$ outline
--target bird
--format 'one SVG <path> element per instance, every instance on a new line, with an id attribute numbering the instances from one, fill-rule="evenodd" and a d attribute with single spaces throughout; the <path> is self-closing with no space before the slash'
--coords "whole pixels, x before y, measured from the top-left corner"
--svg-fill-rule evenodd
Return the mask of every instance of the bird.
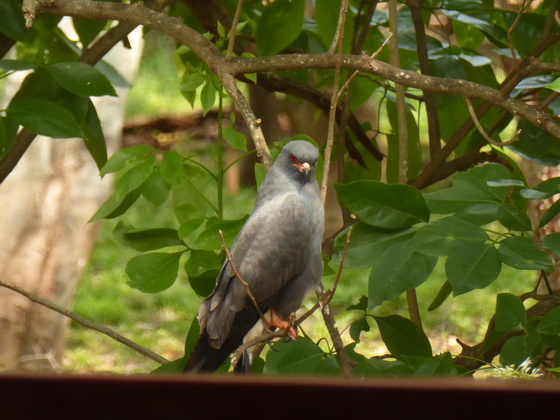
<path id="1" fill-rule="evenodd" d="M 299 309 L 307 293 L 318 288 L 323 268 L 321 249 L 324 227 L 324 212 L 320 191 L 315 175 L 319 152 L 312 143 L 302 140 L 293 140 L 285 145 L 272 165 L 258 192 L 252 212 L 237 236 L 230 250 L 231 263 L 227 257 L 217 277 L 214 290 L 200 305 L 198 316 L 200 336 L 183 369 L 185 373 L 214 372 L 242 344 L 245 336 L 260 319 L 260 315 L 246 288 L 236 275 L 235 270 L 247 285 L 261 313 L 270 313 L 270 327 L 286 329 L 293 335 L 295 331 L 289 323 L 290 316 Z"/>

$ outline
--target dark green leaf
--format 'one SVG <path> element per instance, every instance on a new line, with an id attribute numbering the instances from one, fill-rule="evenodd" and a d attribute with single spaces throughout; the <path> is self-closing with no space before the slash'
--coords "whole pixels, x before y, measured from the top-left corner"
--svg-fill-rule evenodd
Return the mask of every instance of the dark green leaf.
<path id="1" fill-rule="evenodd" d="M 22 11 L 22 2 L 20 1 L 5 0 L 0 2 L 0 32 L 9 38 L 26 43 L 31 43 L 36 37 L 36 32 L 35 28 L 27 28 Z"/>
<path id="2" fill-rule="evenodd" d="M 353 340 L 359 342 L 360 340 L 360 335 L 362 331 L 369 331 L 370 329 L 367 319 L 367 317 L 362 317 L 352 323 L 349 330 L 350 336 Z"/>
<path id="3" fill-rule="evenodd" d="M 15 71 L 30 70 L 35 68 L 36 66 L 34 63 L 26 61 L 20 60 L 10 60 L 0 59 L 0 68 L 6 71 Z"/>
<path id="4" fill-rule="evenodd" d="M 407 290 L 414 288 L 423 283 L 429 276 L 432 272 L 437 262 L 437 258 L 424 255 L 416 252 L 401 244 L 397 244 L 390 247 L 376 259 L 371 271 L 369 282 L 368 294 L 369 298 L 369 310 L 373 309 L 383 302 L 394 299 Z"/>
<path id="5" fill-rule="evenodd" d="M 115 191 L 116 200 L 120 200 L 130 192 L 138 188 L 151 176 L 155 159 L 155 155 L 147 155 L 143 161 L 127 170 L 116 182 Z"/>
<path id="6" fill-rule="evenodd" d="M 79 96 L 87 97 L 92 96 L 105 96 L 103 95 L 117 96 L 116 92 L 106 77 L 100 72 L 94 68 L 86 64 L 77 62 L 67 62 L 63 63 L 58 63 L 44 67 L 47 71 L 57 82 L 63 88 Z"/>
<path id="7" fill-rule="evenodd" d="M 157 207 L 161 206 L 167 199 L 171 190 L 171 186 L 161 178 L 160 173 L 160 168 L 155 166 L 153 171 L 149 178 L 143 183 L 141 187 L 142 195 L 150 202 Z"/>
<path id="8" fill-rule="evenodd" d="M 244 134 L 235 130 L 232 126 L 228 126 L 223 128 L 223 134 L 224 138 L 229 145 L 238 150 L 246 152 L 247 148 L 247 141 Z"/>
<path id="9" fill-rule="evenodd" d="M 179 238 L 176 230 L 169 228 L 154 228 L 150 229 L 142 228 L 136 228 L 130 225 L 126 225 L 120 220 L 113 231 L 113 235 L 118 242 L 137 251 L 145 252 L 172 246 L 185 246 Z"/>
<path id="10" fill-rule="evenodd" d="M 267 355 L 264 373 L 307 375 L 330 374 L 340 374 L 340 369 L 334 357 L 335 356 L 328 356 L 312 341 L 308 338 L 303 337 L 299 337 L 293 342 L 279 342 L 275 343 Z"/>
<path id="11" fill-rule="evenodd" d="M 520 191 L 520 195 L 525 198 L 533 200 L 537 199 L 541 200 L 550 198 L 555 195 L 560 193 L 560 178 L 549 178 L 532 188 L 528 189 L 524 189 Z"/>
<path id="12" fill-rule="evenodd" d="M 544 247 L 553 252 L 559 257 L 560 257 L 560 233 L 553 233 L 544 237 L 543 242 Z"/>
<path id="13" fill-rule="evenodd" d="M 79 125 L 85 135 L 84 140 L 85 145 L 100 171 L 107 161 L 107 147 L 99 118 L 93 102 L 88 98 L 88 107 L 84 122 Z"/>
<path id="14" fill-rule="evenodd" d="M 546 335 L 560 335 L 560 307 L 555 307 L 548 312 L 542 318 L 537 326 L 536 330 L 540 333 Z"/>
<path id="15" fill-rule="evenodd" d="M 390 353 L 395 357 L 400 359 L 404 356 L 432 357 L 432 349 L 429 340 L 421 329 L 411 321 L 397 315 L 392 315 L 385 317 L 374 316 L 378 325 L 382 338 Z"/>
<path id="16" fill-rule="evenodd" d="M 93 222 L 98 221 L 104 218 L 109 219 L 120 216 L 134 204 L 139 197 L 141 193 L 140 189 L 136 189 L 128 194 L 121 200 L 117 200 L 114 194 L 110 196 L 107 200 L 97 211 L 90 219 L 89 222 Z"/>
<path id="17" fill-rule="evenodd" d="M 261 17 L 257 23 L 255 38 L 257 43 L 257 53 L 262 56 L 277 54 L 297 39 L 302 29 L 304 21 L 304 0 L 285 0 L 269 3 L 265 8 Z"/>
<path id="18" fill-rule="evenodd" d="M 466 242 L 456 244 L 451 251 L 445 265 L 446 272 L 448 279 L 451 284 L 455 296 L 466 293 L 474 289 L 478 289 L 485 288 L 497 278 L 501 270 L 501 265 L 496 248 L 492 245 L 488 245 L 481 242 Z"/>
<path id="19" fill-rule="evenodd" d="M 375 181 L 362 180 L 347 184 L 334 184 L 338 196 L 345 206 L 362 221 L 372 226 L 393 230 L 404 229 L 416 223 L 429 220 L 430 214 L 422 195 L 416 188 L 406 185 L 395 184 L 390 185 Z"/>
<path id="20" fill-rule="evenodd" d="M 495 320 L 495 327 L 497 331 L 517 331 L 524 330 L 527 319 L 525 308 L 522 301 L 515 295 L 508 293 L 502 293 L 497 296 Z"/>
<path id="21" fill-rule="evenodd" d="M 415 232 L 412 228 L 395 232 L 388 232 L 377 229 L 362 222 L 357 222 L 353 227 L 351 238 L 348 248 L 346 257 L 344 261 L 344 266 L 348 268 L 362 268 L 371 267 L 382 253 L 389 247 L 397 243 L 403 243 L 409 240 Z M 339 261 L 346 241 L 347 229 L 339 234 L 335 240 L 335 249 L 337 252 L 333 258 L 335 261 Z"/>
<path id="22" fill-rule="evenodd" d="M 500 363 L 504 366 L 518 366 L 531 357 L 534 350 L 540 341 L 540 336 L 537 332 L 533 332 L 528 335 L 514 336 L 507 340 L 501 349 L 500 358 Z"/>
<path id="23" fill-rule="evenodd" d="M 126 265 L 126 272 L 130 279 L 129 286 L 146 293 L 157 293 L 167 289 L 175 282 L 178 273 L 179 261 L 183 252 L 175 253 L 150 253 L 142 254 L 132 258 Z"/>
<path id="24" fill-rule="evenodd" d="M 222 244 L 219 232 L 220 229 L 223 234 L 226 244 L 229 248 L 233 243 L 234 239 L 241 229 L 247 218 L 248 217 L 244 217 L 236 220 L 228 220 L 218 221 L 217 219 L 209 220 L 204 231 L 199 235 L 195 242 L 190 245 L 192 249 L 209 250 L 209 251 L 222 249 Z"/>
<path id="25" fill-rule="evenodd" d="M 446 352 L 440 355 L 432 357 L 427 360 L 418 367 L 412 376 L 430 377 L 447 375 L 450 373 L 452 366 L 452 356 L 450 352 Z"/>
<path id="26" fill-rule="evenodd" d="M 32 132 L 42 135 L 54 138 L 72 138 L 77 137 L 81 139 L 84 135 L 75 117 L 69 110 L 53 102 L 43 99 L 25 99 L 11 102 L 7 110 L 8 116 Z"/>
<path id="27" fill-rule="evenodd" d="M 556 216 L 560 213 L 560 200 L 557 200 L 553 205 L 548 208 L 542 216 L 540 221 L 539 224 L 539 228 L 541 228 L 545 226 L 553 220 L 554 220 Z"/>
<path id="28" fill-rule="evenodd" d="M 453 289 L 449 280 L 446 280 L 438 292 L 438 293 L 428 308 L 428 311 L 432 311 L 438 308 L 448 297 L 451 293 L 452 293 Z"/>
<path id="29" fill-rule="evenodd" d="M 19 125 L 9 117 L 0 117 L 0 156 L 2 156 L 10 150 L 17 134 L 18 129 Z"/>
<path id="30" fill-rule="evenodd" d="M 519 270 L 545 270 L 549 271 L 553 269 L 551 256 L 540 250 L 530 238 L 513 236 L 507 238 L 500 243 L 499 252 L 499 256 L 502 262 Z"/>
<path id="31" fill-rule="evenodd" d="M 188 276 L 189 282 L 192 288 L 198 295 L 206 297 L 212 292 L 216 282 L 216 279 L 220 271 L 222 261 L 219 255 L 212 251 L 196 250 L 191 250 L 189 258 L 185 264 L 185 270 Z"/>
<path id="32" fill-rule="evenodd" d="M 211 80 L 207 80 L 201 91 L 200 96 L 201 103 L 203 110 L 203 114 L 205 115 L 213 108 L 215 103 L 217 90 Z"/>
<path id="33" fill-rule="evenodd" d="M 508 229 L 516 231 L 531 231 L 532 229 L 531 221 L 530 220 L 526 213 L 515 206 L 510 204 L 506 204 L 498 207 L 498 220 L 502 225 Z"/>
<path id="34" fill-rule="evenodd" d="M 124 168 L 128 163 L 136 160 L 139 162 L 150 154 L 152 154 L 156 151 L 153 147 L 145 145 L 139 145 L 117 150 L 109 159 L 100 172 L 102 176 L 107 174 L 116 172 Z"/>
<path id="35" fill-rule="evenodd" d="M 72 20 L 74 28 L 79 37 L 83 47 L 88 47 L 90 44 L 104 28 L 107 24 L 106 20 L 87 19 L 83 18 L 78 18 L 74 17 Z"/>
<path id="36" fill-rule="evenodd" d="M 536 127 L 524 119 L 518 123 L 518 128 L 522 130 L 519 140 L 507 147 L 516 153 L 526 158 L 546 166 L 555 166 L 560 164 L 560 146 L 556 138 L 551 134 Z"/>
<path id="37" fill-rule="evenodd" d="M 182 182 L 183 169 L 182 158 L 177 152 L 173 151 L 167 151 L 162 153 L 162 159 L 160 165 L 160 172 L 162 179 L 171 185 L 178 185 Z"/>

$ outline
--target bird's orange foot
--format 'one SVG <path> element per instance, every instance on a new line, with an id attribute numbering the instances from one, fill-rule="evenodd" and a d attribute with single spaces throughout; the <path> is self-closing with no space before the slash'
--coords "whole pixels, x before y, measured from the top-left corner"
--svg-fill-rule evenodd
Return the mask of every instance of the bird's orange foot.
<path id="1" fill-rule="evenodd" d="M 297 328 L 293 327 L 291 323 L 279 317 L 275 309 L 271 309 L 270 313 L 270 317 L 269 326 L 279 328 L 286 331 L 287 329 L 290 339 L 295 340 L 297 336 Z"/>

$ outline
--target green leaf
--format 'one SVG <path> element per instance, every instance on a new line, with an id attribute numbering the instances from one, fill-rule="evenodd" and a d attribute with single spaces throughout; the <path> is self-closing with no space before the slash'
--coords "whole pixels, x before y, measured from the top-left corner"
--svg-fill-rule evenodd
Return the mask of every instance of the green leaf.
<path id="1" fill-rule="evenodd" d="M 16 71 L 31 70 L 35 68 L 36 64 L 27 61 L 19 60 L 12 60 L 0 59 L 0 68 L 6 71 Z"/>
<path id="2" fill-rule="evenodd" d="M 203 110 L 203 114 L 206 115 L 214 106 L 217 91 L 212 81 L 208 79 L 206 83 L 203 87 L 201 91 L 200 98 Z"/>
<path id="3" fill-rule="evenodd" d="M 223 234 L 226 245 L 231 246 L 235 238 L 243 226 L 247 218 L 248 217 L 244 217 L 236 220 L 224 220 L 220 221 L 216 218 L 211 219 L 206 223 L 206 228 L 190 246 L 194 249 L 205 250 L 218 250 L 222 249 L 222 244 L 219 232 L 220 229 Z"/>
<path id="4" fill-rule="evenodd" d="M 276 342 L 273 346 L 271 351 L 267 354 L 266 363 L 264 367 L 264 373 L 304 375 L 310 375 L 329 374 L 336 375 L 340 374 L 340 368 L 334 356 L 327 356 L 313 341 L 306 337 L 298 337 L 294 342 Z"/>
<path id="5" fill-rule="evenodd" d="M 553 220 L 554 220 L 556 216 L 560 213 L 560 200 L 557 200 L 551 207 L 546 210 L 544 214 L 543 214 L 539 223 L 539 228 L 541 228 L 545 226 Z"/>
<path id="6" fill-rule="evenodd" d="M 540 341 L 540 336 L 537 332 L 533 332 L 528 335 L 516 336 L 509 338 L 504 344 L 500 353 L 500 363 L 504 366 L 519 366 L 529 358 L 531 358 L 534 350 Z"/>
<path id="7" fill-rule="evenodd" d="M 303 27 L 304 19 L 304 12 L 305 0 L 285 0 L 270 3 L 265 7 L 262 15 L 257 24 L 255 36 L 258 55 L 264 56 L 277 54 L 297 39 Z"/>
<path id="8" fill-rule="evenodd" d="M 77 18 L 75 16 L 72 20 L 74 28 L 79 37 L 83 47 L 88 47 L 90 44 L 105 27 L 107 24 L 107 20 L 97 20 L 93 19 Z"/>
<path id="9" fill-rule="evenodd" d="M 86 64 L 77 62 L 66 62 L 49 65 L 43 68 L 54 78 L 61 87 L 79 96 L 85 97 L 94 96 L 117 96 L 116 92 L 106 77 L 101 72 Z"/>
<path id="10" fill-rule="evenodd" d="M 487 233 L 474 224 L 467 222 L 456 217 L 451 216 L 433 221 L 419 228 L 417 232 L 408 245 L 411 249 L 423 254 L 433 256 L 448 256 L 455 245 L 467 242 L 474 242 L 483 243 L 489 239 Z"/>
<path id="11" fill-rule="evenodd" d="M 464 210 L 465 207 L 484 204 L 496 205 L 504 203 L 510 188 L 506 186 L 498 187 L 491 187 L 486 184 L 490 181 L 495 181 L 509 178 L 509 172 L 503 165 L 497 164 L 487 164 L 482 166 L 472 168 L 465 173 L 458 174 L 453 177 L 454 183 L 452 188 L 445 189 L 431 194 L 426 195 L 426 201 L 431 211 L 437 213 L 445 214 L 458 212 Z"/>
<path id="12" fill-rule="evenodd" d="M 535 330 L 544 335 L 560 335 L 560 307 L 556 307 L 547 312 L 543 317 L 538 324 Z"/>
<path id="13" fill-rule="evenodd" d="M 317 25 L 317 33 L 326 49 L 330 47 L 337 29 L 340 12 L 340 0 L 316 0 L 315 7 L 315 17 Z"/>
<path id="14" fill-rule="evenodd" d="M 160 172 L 162 179 L 166 182 L 171 185 L 178 185 L 182 182 L 183 170 L 182 158 L 177 152 L 173 151 L 165 151 L 162 155 L 162 159 L 160 165 Z"/>
<path id="15" fill-rule="evenodd" d="M 136 228 L 130 225 L 126 225 L 120 220 L 113 231 L 113 234 L 116 240 L 123 245 L 141 252 L 145 252 L 172 246 L 184 246 L 184 243 L 179 239 L 177 230 L 169 228 Z"/>
<path id="16" fill-rule="evenodd" d="M 398 359 L 408 356 L 432 357 L 432 349 L 429 340 L 421 329 L 411 321 L 397 315 L 391 315 L 386 317 L 374 316 L 379 328 L 383 341 L 391 354 Z"/>
<path id="17" fill-rule="evenodd" d="M 229 145 L 238 150 L 246 152 L 247 150 L 247 141 L 244 134 L 235 130 L 232 126 L 228 126 L 223 128 L 223 136 Z"/>
<path id="18" fill-rule="evenodd" d="M 508 229 L 516 231 L 531 231 L 532 229 L 531 221 L 525 212 L 513 205 L 509 204 L 505 204 L 498 208 L 498 220 L 502 225 Z"/>
<path id="19" fill-rule="evenodd" d="M 115 195 L 117 200 L 121 200 L 125 195 L 138 188 L 151 176 L 155 159 L 155 155 L 148 155 L 138 164 L 129 169 L 117 180 L 115 188 Z"/>
<path id="20" fill-rule="evenodd" d="M 551 271 L 553 268 L 551 256 L 540 250 L 530 238 L 513 236 L 505 239 L 500 243 L 499 252 L 499 256 L 502 262 L 510 266 L 520 270 L 544 270 Z"/>
<path id="21" fill-rule="evenodd" d="M 107 163 L 107 149 L 105 140 L 100 121 L 94 105 L 92 101 L 88 98 L 88 106 L 86 116 L 84 120 L 80 125 L 80 127 L 85 135 L 84 139 L 84 143 L 90 154 L 94 160 L 97 166 L 100 170 Z"/>
<path id="22" fill-rule="evenodd" d="M 350 324 L 349 332 L 350 336 L 354 341 L 359 342 L 360 340 L 360 335 L 362 331 L 369 331 L 370 329 L 367 319 L 367 317 L 362 317 Z"/>
<path id="23" fill-rule="evenodd" d="M 452 356 L 450 352 L 446 352 L 442 354 L 431 358 L 430 358 L 419 366 L 414 373 L 413 376 L 427 377 L 442 376 L 449 374 L 453 365 L 452 364 Z"/>
<path id="24" fill-rule="evenodd" d="M 429 276 L 432 272 L 437 262 L 437 258 L 424 255 L 416 252 L 401 244 L 397 244 L 390 247 L 376 259 L 371 271 L 369 282 L 369 310 L 373 309 L 383 302 L 394 299 L 407 290 L 414 288 L 423 283 Z"/>
<path id="25" fill-rule="evenodd" d="M 553 252 L 559 257 L 560 257 L 560 233 L 553 233 L 544 237 L 543 242 L 544 247 Z"/>
<path id="26" fill-rule="evenodd" d="M 104 218 L 109 219 L 120 216 L 134 204 L 139 197 L 141 193 L 140 189 L 136 189 L 128 194 L 119 201 L 114 194 L 109 197 L 106 202 L 102 204 L 95 214 L 90 218 L 89 223 L 93 222 L 98 221 Z"/>
<path id="27" fill-rule="evenodd" d="M 19 125 L 9 117 L 4 117 L 0 116 L 0 156 L 2 156 L 10 150 L 17 134 L 18 129 Z"/>
<path id="28" fill-rule="evenodd" d="M 493 245 L 489 245 L 479 242 L 465 242 L 459 243 L 453 247 L 446 262 L 445 268 L 448 279 L 451 284 L 455 296 L 466 293 L 474 289 L 481 289 L 486 287 L 494 281 L 498 276 L 501 270 L 501 265 L 498 253 Z"/>
<path id="29" fill-rule="evenodd" d="M 188 276 L 189 283 L 194 291 L 199 295 L 205 297 L 211 294 L 216 283 L 216 279 L 220 271 L 222 265 L 222 261 L 219 255 L 214 251 L 192 250 L 184 268 Z"/>
<path id="30" fill-rule="evenodd" d="M 348 248 L 346 257 L 344 261 L 344 266 L 348 268 L 362 268 L 371 267 L 383 252 L 389 247 L 398 243 L 403 243 L 409 240 L 413 236 L 415 229 L 409 229 L 393 232 L 382 231 L 378 229 L 361 222 L 357 222 L 353 226 L 351 238 Z M 334 248 L 337 251 L 332 260 L 339 261 L 345 245 L 347 233 L 347 229 L 339 234 L 335 240 Z"/>
<path id="31" fill-rule="evenodd" d="M 518 129 L 522 130 L 518 141 L 507 147 L 519 155 L 543 165 L 548 166 L 555 166 L 560 164 L 560 146 L 556 137 L 551 134 L 536 127 L 523 118 L 518 125 Z"/>
<path id="32" fill-rule="evenodd" d="M 184 252 L 173 253 L 150 253 L 142 254 L 132 258 L 127 264 L 125 270 L 130 279 L 129 286 L 146 293 L 157 293 L 167 289 L 174 283 L 177 277 L 180 258 Z"/>
<path id="33" fill-rule="evenodd" d="M 527 321 L 527 316 L 524 305 L 520 298 L 510 293 L 502 293 L 497 295 L 495 321 L 495 327 L 497 331 L 519 331 L 524 329 Z"/>
<path id="34" fill-rule="evenodd" d="M 372 226 L 395 230 L 407 228 L 418 222 L 429 220 L 430 214 L 422 195 L 416 188 L 406 185 L 397 184 L 389 185 L 376 181 L 362 180 L 347 184 L 333 184 L 339 198 L 348 209 L 362 221 Z"/>
<path id="35" fill-rule="evenodd" d="M 547 88 L 560 93 L 560 78 L 557 78 L 556 80 L 546 86 Z"/>
<path id="36" fill-rule="evenodd" d="M 114 153 L 109 159 L 100 172 L 101 176 L 116 172 L 124 168 L 130 162 L 137 161 L 141 163 L 142 159 L 155 152 L 153 147 L 145 145 L 138 145 L 121 149 Z"/>
<path id="37" fill-rule="evenodd" d="M 157 207 L 161 206 L 167 199 L 171 190 L 171 186 L 166 182 L 162 178 L 160 174 L 160 167 L 154 167 L 152 173 L 148 179 L 143 183 L 141 187 L 142 195 L 150 202 Z"/>
<path id="38" fill-rule="evenodd" d="M 452 293 L 453 289 L 449 280 L 446 280 L 438 292 L 438 293 L 428 308 L 428 311 L 432 311 L 438 308 L 449 296 Z"/>
<path id="39" fill-rule="evenodd" d="M 43 99 L 33 98 L 35 99 L 24 99 L 11 102 L 7 110 L 8 116 L 32 132 L 38 134 L 54 138 L 82 138 L 84 135 L 74 115 L 67 109 L 53 102 Z"/>
<path id="40" fill-rule="evenodd" d="M 555 195 L 560 193 L 560 178 L 554 177 L 556 178 L 550 178 L 544 181 L 532 188 L 528 189 L 524 189 L 520 191 L 520 195 L 525 198 L 533 200 L 537 199 L 541 200 L 550 198 Z"/>

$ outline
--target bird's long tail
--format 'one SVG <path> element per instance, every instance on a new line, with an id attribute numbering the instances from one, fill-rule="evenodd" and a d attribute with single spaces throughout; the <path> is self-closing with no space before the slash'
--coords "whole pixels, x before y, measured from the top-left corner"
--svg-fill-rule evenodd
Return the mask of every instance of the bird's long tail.
<path id="1" fill-rule="evenodd" d="M 241 345 L 245 336 L 259 319 L 258 315 L 254 309 L 250 308 L 242 311 L 237 314 L 229 334 L 225 341 L 219 349 L 215 349 L 209 345 L 208 334 L 206 330 L 202 332 L 198 341 L 192 352 L 188 361 L 183 370 L 184 373 L 212 372 L 216 371 L 228 357 L 232 353 Z M 248 366 L 244 366 L 245 371 Z"/>

